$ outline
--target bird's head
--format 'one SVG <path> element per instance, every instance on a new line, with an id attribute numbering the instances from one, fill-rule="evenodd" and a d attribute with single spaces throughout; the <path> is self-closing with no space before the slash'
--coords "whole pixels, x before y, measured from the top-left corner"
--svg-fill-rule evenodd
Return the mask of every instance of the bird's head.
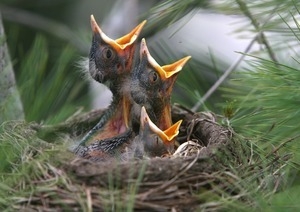
<path id="1" fill-rule="evenodd" d="M 156 126 L 151 120 L 147 113 L 147 112 L 144 106 L 141 110 L 140 123 L 140 129 L 139 136 L 141 141 L 139 142 L 143 143 L 145 153 L 149 155 L 150 156 L 160 156 L 166 153 L 170 153 L 173 152 L 174 148 L 174 141 L 175 137 L 179 134 L 179 128 L 182 122 L 182 120 L 181 120 L 177 122 L 167 129 L 163 131 Z"/>
<path id="2" fill-rule="evenodd" d="M 130 32 L 124 36 L 115 40 L 108 37 L 100 28 L 95 20 L 93 15 L 91 15 L 91 27 L 93 32 L 93 36 L 92 43 L 89 56 L 89 70 L 92 78 L 101 83 L 104 83 L 110 80 L 114 80 L 120 75 L 127 72 L 130 72 L 132 68 L 134 55 L 135 51 L 135 45 L 137 38 L 146 22 L 145 20 L 137 26 Z"/>

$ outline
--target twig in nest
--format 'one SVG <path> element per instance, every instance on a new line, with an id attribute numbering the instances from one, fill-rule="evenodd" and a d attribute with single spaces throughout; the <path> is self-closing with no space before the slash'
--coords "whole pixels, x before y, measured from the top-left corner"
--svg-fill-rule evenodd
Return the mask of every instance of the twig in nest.
<path id="1" fill-rule="evenodd" d="M 88 207 L 87 211 L 90 211 L 88 212 L 92 211 L 92 205 L 93 205 L 92 201 L 91 192 L 90 188 L 86 188 L 87 203 L 87 207 Z"/>
<path id="2" fill-rule="evenodd" d="M 267 158 L 274 154 L 285 145 L 290 142 L 300 137 L 300 134 L 297 135 L 293 137 L 288 139 L 280 144 L 274 149 L 269 153 L 266 155 L 266 159 Z"/>

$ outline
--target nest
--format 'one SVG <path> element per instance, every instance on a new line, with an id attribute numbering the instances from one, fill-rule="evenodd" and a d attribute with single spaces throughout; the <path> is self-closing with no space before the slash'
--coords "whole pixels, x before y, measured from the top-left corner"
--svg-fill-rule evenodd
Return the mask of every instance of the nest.
<path id="1" fill-rule="evenodd" d="M 212 113 L 193 113 L 186 109 L 179 106 L 173 106 L 172 115 L 174 121 L 183 119 L 178 140 L 179 146 L 174 154 L 168 157 L 123 162 L 97 163 L 75 157 L 72 153 L 66 150 L 66 140 L 71 140 L 75 137 L 85 132 L 94 125 L 102 111 L 93 111 L 89 113 L 76 115 L 60 125 L 54 126 L 44 126 L 35 124 L 9 122 L 2 126 L 3 131 L 12 131 L 15 133 L 3 134 L 2 140 L 9 140 L 11 144 L 18 147 L 15 157 L 11 158 L 12 165 L 10 175 L 15 177 L 5 179 L 6 186 L 2 192 L 6 194 L 0 201 L 0 208 L 6 209 L 12 207 L 16 210 L 29 211 L 129 211 L 184 211 L 199 210 L 208 211 L 237 209 L 237 207 L 255 207 L 256 203 L 250 193 L 260 191 L 265 195 L 271 192 L 276 192 L 280 187 L 283 164 L 289 159 L 280 157 L 273 152 L 262 159 L 251 143 L 234 132 L 223 117 L 219 117 Z M 219 124 L 225 121 L 226 125 Z"/>

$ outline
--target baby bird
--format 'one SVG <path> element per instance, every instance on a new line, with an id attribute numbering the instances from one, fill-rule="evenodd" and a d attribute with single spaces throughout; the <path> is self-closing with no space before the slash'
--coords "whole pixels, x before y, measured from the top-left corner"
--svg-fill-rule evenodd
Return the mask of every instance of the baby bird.
<path id="1" fill-rule="evenodd" d="M 93 15 L 91 15 L 91 26 L 93 33 L 92 43 L 89 56 L 89 71 L 92 78 L 101 83 L 107 83 L 108 81 L 108 86 L 113 92 L 116 84 L 115 81 L 119 81 L 120 77 L 124 74 L 129 73 L 132 69 L 133 62 L 136 46 L 136 41 L 142 29 L 146 22 L 145 20 L 137 26 L 130 32 L 124 36 L 115 40 L 108 37 L 100 28 L 95 20 Z"/>
<path id="2" fill-rule="evenodd" d="M 163 131 L 156 126 L 151 120 L 146 111 L 144 105 L 141 109 L 140 122 L 140 129 L 139 134 L 134 140 L 133 145 L 140 147 L 135 149 L 135 155 L 141 155 L 141 151 L 144 156 L 152 157 L 159 156 L 159 157 L 163 155 L 172 153 L 174 149 L 174 139 L 179 133 L 179 128 L 183 120 L 178 121 L 167 129 Z"/>
<path id="3" fill-rule="evenodd" d="M 144 21 L 126 35 L 118 39 L 114 40 L 105 35 L 96 22 L 92 14 L 91 17 L 91 25 L 93 32 L 93 36 L 91 48 L 89 56 L 89 71 L 92 78 L 101 83 L 108 83 L 108 86 L 112 93 L 113 97 L 111 104 L 101 117 L 97 125 L 91 129 L 83 139 L 79 142 L 79 146 L 82 145 L 89 141 L 102 140 L 116 136 L 125 132 L 129 127 L 129 119 L 132 102 L 129 89 L 130 85 L 131 70 L 133 69 L 133 62 L 136 46 L 136 40 L 146 22 Z"/>
<path id="4" fill-rule="evenodd" d="M 158 64 L 150 54 L 148 49 L 146 43 L 145 39 L 142 39 L 140 49 L 140 60 L 139 64 L 135 69 L 133 73 L 131 84 L 131 96 L 135 103 L 133 112 L 133 121 L 138 123 L 139 117 L 139 112 L 141 107 L 144 105 L 151 119 L 158 128 L 163 130 L 167 129 L 172 126 L 171 111 L 171 106 L 170 99 L 172 90 L 175 82 L 177 78 L 178 74 L 186 63 L 191 57 L 189 56 L 183 58 L 169 65 L 161 66 Z"/>

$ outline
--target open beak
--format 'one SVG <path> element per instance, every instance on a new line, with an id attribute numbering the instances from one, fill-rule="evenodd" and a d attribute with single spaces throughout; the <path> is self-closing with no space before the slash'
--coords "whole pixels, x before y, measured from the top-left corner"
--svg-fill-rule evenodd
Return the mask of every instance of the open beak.
<path id="1" fill-rule="evenodd" d="M 91 15 L 91 27 L 94 33 L 95 34 L 99 34 L 105 43 L 109 44 L 111 46 L 118 52 L 125 49 L 126 47 L 131 45 L 135 42 L 141 31 L 146 22 L 146 20 L 143 21 L 130 32 L 124 36 L 115 40 L 112 39 L 107 36 L 100 28 L 95 20 L 93 15 Z"/>
<path id="2" fill-rule="evenodd" d="M 163 80 L 169 78 L 175 74 L 182 70 L 183 67 L 186 63 L 191 57 L 192 56 L 187 56 L 171 64 L 163 66 L 160 66 L 150 54 L 144 38 L 143 38 L 141 42 L 140 53 L 141 59 L 143 55 L 146 55 L 149 63 L 150 63 L 153 68 L 158 71 L 159 74 Z"/>
<path id="3" fill-rule="evenodd" d="M 171 145 L 169 144 L 173 143 L 174 138 L 179 134 L 179 128 L 182 122 L 182 120 L 181 120 L 177 122 L 167 129 L 163 131 L 156 126 L 151 120 L 148 115 L 144 106 L 143 106 L 141 110 L 141 124 L 143 128 L 147 123 L 152 131 L 153 132 L 158 135 L 166 146 Z"/>
<path id="4" fill-rule="evenodd" d="M 182 70 L 183 67 L 186 63 L 191 57 L 192 56 L 187 56 L 171 64 L 163 66 L 162 68 L 165 79 L 168 78 Z"/>

